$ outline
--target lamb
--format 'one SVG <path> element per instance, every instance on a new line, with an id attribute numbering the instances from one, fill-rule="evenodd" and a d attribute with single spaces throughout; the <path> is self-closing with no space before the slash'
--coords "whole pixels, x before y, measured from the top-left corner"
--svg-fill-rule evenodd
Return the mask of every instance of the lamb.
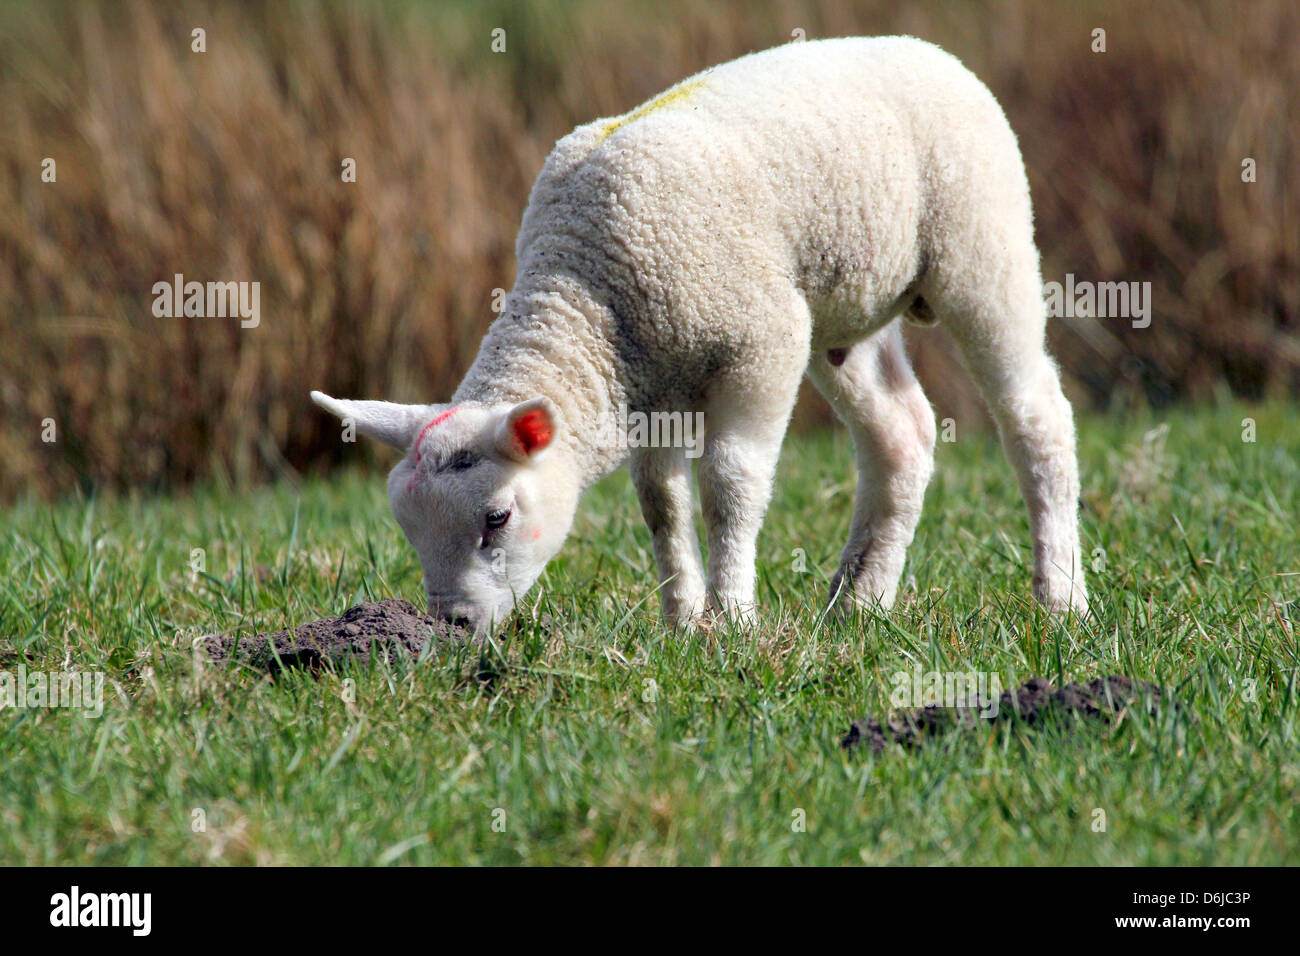
<path id="1" fill-rule="evenodd" d="M 745 622 L 754 618 L 756 542 L 800 379 L 807 374 L 852 433 L 859 476 L 851 527 L 828 598 L 832 608 L 891 607 L 933 466 L 934 415 L 905 355 L 900 322 L 938 323 L 953 337 L 993 414 L 1028 508 L 1034 545 L 1033 594 L 1055 613 L 1088 609 L 1077 526 L 1078 483 L 1072 413 L 1045 345 L 1045 310 L 1027 181 L 1015 137 L 993 95 L 954 57 L 914 37 L 885 37 L 795 43 L 740 58 L 687 79 L 631 113 L 583 125 L 558 141 L 535 183 L 518 235 L 516 282 L 449 405 L 337 400 L 313 391 L 312 400 L 367 435 L 406 452 L 387 480 L 393 514 L 420 556 L 430 613 L 482 632 L 506 616 L 562 546 L 583 490 L 627 461 L 653 542 L 666 621 L 687 627 L 710 615 Z M 703 413 L 705 429 L 697 476 L 709 547 L 706 577 L 693 524 L 690 460 L 682 447 L 631 447 L 607 438 L 630 413 Z"/>

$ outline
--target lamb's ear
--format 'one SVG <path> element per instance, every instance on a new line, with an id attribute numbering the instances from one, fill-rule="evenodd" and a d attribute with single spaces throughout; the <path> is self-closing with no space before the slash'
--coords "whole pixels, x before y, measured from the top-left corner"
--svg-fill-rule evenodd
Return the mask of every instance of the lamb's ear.
<path id="1" fill-rule="evenodd" d="M 556 415 L 550 402 L 544 398 L 536 398 L 519 404 L 505 414 L 497 425 L 495 439 L 497 448 L 503 455 L 516 461 L 525 462 L 547 448 L 552 442 L 556 432 Z"/>
<path id="2" fill-rule="evenodd" d="M 407 405 L 382 401 L 356 401 L 335 399 L 318 391 L 312 391 L 310 395 L 314 403 L 348 423 L 352 421 L 362 434 L 403 451 L 408 449 L 419 430 L 429 418 L 431 410 L 429 405 Z"/>

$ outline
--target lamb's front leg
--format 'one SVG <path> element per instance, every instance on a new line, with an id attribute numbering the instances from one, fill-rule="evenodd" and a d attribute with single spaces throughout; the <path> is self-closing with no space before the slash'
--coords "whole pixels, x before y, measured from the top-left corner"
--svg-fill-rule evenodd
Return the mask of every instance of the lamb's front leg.
<path id="1" fill-rule="evenodd" d="M 721 422 L 710 426 L 699 471 L 703 512 L 708 531 L 708 596 L 709 608 L 743 622 L 752 621 L 755 615 L 755 564 L 757 539 L 770 498 L 775 470 L 788 416 L 788 411 L 776 427 L 770 422 L 746 429 Z"/>
<path id="2" fill-rule="evenodd" d="M 694 522 L 690 461 L 681 448 L 638 448 L 633 453 L 629 468 L 639 499 L 643 516 L 652 535 L 654 552 L 659 572 L 661 604 L 665 620 L 673 626 L 691 626 L 702 615 L 705 607 L 705 588 L 702 562 Z"/>

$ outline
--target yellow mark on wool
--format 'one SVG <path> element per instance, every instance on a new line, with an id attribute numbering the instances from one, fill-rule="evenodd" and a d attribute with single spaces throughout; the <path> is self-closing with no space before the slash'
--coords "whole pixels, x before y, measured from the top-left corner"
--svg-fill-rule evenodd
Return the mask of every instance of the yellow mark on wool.
<path id="1" fill-rule="evenodd" d="M 699 79 L 676 86 L 632 111 L 609 121 L 601 130 L 603 140 L 623 126 L 645 117 L 651 113 L 664 107 L 687 99 L 699 88 L 703 85 L 703 80 Z"/>

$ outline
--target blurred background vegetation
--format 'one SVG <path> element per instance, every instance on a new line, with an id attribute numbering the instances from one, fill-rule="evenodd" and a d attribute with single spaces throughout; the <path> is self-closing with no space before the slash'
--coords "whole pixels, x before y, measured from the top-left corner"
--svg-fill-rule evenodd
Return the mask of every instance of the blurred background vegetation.
<path id="1" fill-rule="evenodd" d="M 963 59 L 1001 100 L 1020 139 L 1032 187 L 1045 280 L 1151 281 L 1154 319 L 1146 330 L 1118 320 L 1054 320 L 1049 335 L 1078 406 L 1113 411 L 1235 394 L 1252 399 L 1300 392 L 1300 282 L 1296 176 L 1300 5 L 1291 0 L 1224 3 L 859 0 L 716 0 L 712 2 L 545 2 L 5 3 L 0 14 L 0 501 L 85 488 L 173 488 L 203 477 L 235 483 L 326 467 L 361 447 L 340 445 L 336 423 L 309 404 L 308 390 L 408 401 L 446 400 L 491 318 L 492 290 L 512 285 L 514 236 L 532 182 L 554 140 L 579 123 L 624 111 L 691 72 L 792 38 L 905 33 L 935 41 Z M 154 318 L 152 285 L 177 273 L 196 281 L 260 281 L 261 326 L 242 330 L 237 319 Z M 940 416 L 975 423 L 983 413 L 941 330 L 910 330 L 918 369 Z M 796 416 L 801 427 L 828 419 L 818 399 L 809 398 Z M 357 182 L 340 181 L 342 158 L 356 158 Z M 57 160 L 57 183 L 40 181 L 44 157 Z M 206 30 L 206 53 L 191 52 L 193 28 Z M 506 52 L 491 52 L 492 29 L 505 29 Z M 1255 159 L 1257 182 L 1242 183 L 1242 161 Z M 57 442 L 42 442 L 42 420 L 55 419 Z M 1092 52 L 1095 28 L 1106 30 L 1106 52 Z"/>

